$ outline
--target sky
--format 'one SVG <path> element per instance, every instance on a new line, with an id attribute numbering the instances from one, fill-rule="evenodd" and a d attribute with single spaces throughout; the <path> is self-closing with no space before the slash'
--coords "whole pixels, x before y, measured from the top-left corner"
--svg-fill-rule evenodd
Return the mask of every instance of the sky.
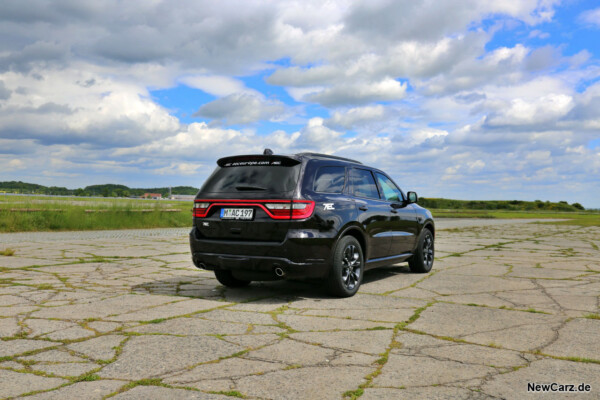
<path id="1" fill-rule="evenodd" d="M 0 5 L 0 181 L 13 180 L 72 188 L 113 182 L 131 187 L 200 186 L 222 156 L 261 153 L 265 147 L 280 155 L 311 151 L 353 158 L 388 172 L 404 191 L 413 190 L 421 196 L 461 199 L 507 199 L 579 202 L 586 207 L 600 207 L 600 3 L 596 0 L 397 0 L 241 1 L 159 0 L 1 0 Z"/>

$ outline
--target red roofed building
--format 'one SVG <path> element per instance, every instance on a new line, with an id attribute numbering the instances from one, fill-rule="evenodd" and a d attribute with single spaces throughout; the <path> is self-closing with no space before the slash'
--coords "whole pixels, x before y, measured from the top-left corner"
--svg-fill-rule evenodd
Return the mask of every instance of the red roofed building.
<path id="1" fill-rule="evenodd" d="M 162 195 L 159 193 L 146 193 L 142 195 L 141 198 L 148 199 L 162 199 Z"/>

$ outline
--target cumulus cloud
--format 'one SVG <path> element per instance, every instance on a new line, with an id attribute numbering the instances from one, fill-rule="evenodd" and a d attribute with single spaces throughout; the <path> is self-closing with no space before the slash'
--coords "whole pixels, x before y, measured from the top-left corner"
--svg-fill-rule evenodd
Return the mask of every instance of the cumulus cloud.
<path id="1" fill-rule="evenodd" d="M 179 81 L 191 87 L 199 89 L 216 96 L 225 96 L 244 91 L 245 88 L 243 83 L 238 80 L 226 76 L 212 75 L 194 75 L 181 78 Z"/>
<path id="2" fill-rule="evenodd" d="M 96 74 L 92 72 L 73 69 L 45 69 L 42 73 L 24 75 L 12 72 L 3 74 L 3 79 L 6 90 L 14 89 L 0 110 L 0 137 L 5 138 L 33 139 L 47 144 L 62 143 L 89 143 L 99 146 L 110 146 L 126 144 L 132 145 L 154 138 L 172 134 L 179 128 L 179 121 L 164 109 L 149 99 L 147 90 L 137 85 L 113 80 Z M 81 85 L 80 82 L 93 82 L 93 85 Z"/>
<path id="3" fill-rule="evenodd" d="M 0 98 L 0 179 L 18 179 L 70 186 L 117 181 L 137 186 L 158 181 L 198 185 L 212 170 L 216 157 L 239 153 L 258 153 L 269 146 L 279 153 L 306 151 L 326 152 L 356 158 L 387 170 L 405 188 L 416 189 L 428 196 L 461 197 L 539 198 L 538 191 L 552 199 L 557 184 L 568 186 L 584 203 L 592 181 L 600 172 L 599 147 L 592 148 L 599 128 L 600 93 L 597 59 L 593 49 L 570 51 L 547 34 L 558 2 L 552 0 L 476 1 L 352 0 L 264 2 L 258 0 L 182 1 L 175 7 L 168 3 L 133 0 L 121 3 L 34 0 L 27 2 L 8 0 L 0 2 Z M 215 96 L 213 101 L 185 99 L 186 111 L 152 94 L 157 88 L 168 97 L 179 84 Z M 580 21 L 598 27 L 598 8 L 581 14 Z M 497 34 L 514 34 L 515 41 L 495 40 Z M 191 113 L 207 122 L 194 122 Z"/>
<path id="4" fill-rule="evenodd" d="M 381 105 L 377 105 L 373 106 L 369 106 L 353 108 L 343 111 L 335 111 L 331 117 L 325 121 L 326 126 L 337 127 L 351 130 L 357 127 L 376 121 L 381 121 L 386 113 L 386 108 Z"/>
<path id="5" fill-rule="evenodd" d="M 3 81 L 0 81 L 0 100 L 5 100 L 9 98 L 12 92 L 12 91 L 7 89 Z"/>
<path id="6" fill-rule="evenodd" d="M 496 111 L 487 116 L 486 123 L 490 126 L 504 126 L 508 125 L 517 126 L 524 126 L 536 124 L 543 124 L 548 122 L 555 121 L 564 116 L 573 108 L 574 104 L 572 97 L 564 94 L 551 94 L 540 97 L 534 101 L 529 101 L 519 98 L 513 99 L 508 102 L 493 102 L 493 107 Z"/>
<path id="7" fill-rule="evenodd" d="M 600 8 L 596 8 L 594 9 L 588 10 L 582 13 L 579 18 L 582 22 L 600 27 Z"/>
<path id="8" fill-rule="evenodd" d="M 261 120 L 272 120 L 282 115 L 285 111 L 285 107 L 283 103 L 277 100 L 269 100 L 264 98 L 261 94 L 255 93 L 234 93 L 205 104 L 199 108 L 192 116 L 209 118 L 220 121 L 227 124 L 246 124 L 255 122 Z"/>
<path id="9" fill-rule="evenodd" d="M 385 101 L 400 100 L 405 96 L 406 90 L 406 84 L 390 78 L 377 82 L 369 82 L 350 84 L 342 84 L 331 87 L 315 93 L 310 93 L 303 98 L 307 101 L 315 102 L 325 106 L 332 107 L 346 105 L 355 105 L 366 104 L 378 101 Z"/>

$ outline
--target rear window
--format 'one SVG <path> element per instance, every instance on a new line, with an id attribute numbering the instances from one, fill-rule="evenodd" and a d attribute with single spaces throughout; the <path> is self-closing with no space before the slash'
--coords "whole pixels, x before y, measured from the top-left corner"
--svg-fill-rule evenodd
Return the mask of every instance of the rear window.
<path id="1" fill-rule="evenodd" d="M 315 192 L 326 193 L 342 193 L 345 185 L 345 167 L 335 166 L 330 166 L 328 167 L 323 167 L 319 168 L 315 176 L 313 189 Z"/>
<path id="2" fill-rule="evenodd" d="M 244 163 L 239 163 L 234 166 L 228 166 L 218 167 L 208 179 L 203 186 L 201 192 L 226 193 L 260 192 L 269 193 L 277 193 L 293 191 L 297 185 L 301 164 L 297 164 L 292 166 L 270 165 L 244 165 Z"/>

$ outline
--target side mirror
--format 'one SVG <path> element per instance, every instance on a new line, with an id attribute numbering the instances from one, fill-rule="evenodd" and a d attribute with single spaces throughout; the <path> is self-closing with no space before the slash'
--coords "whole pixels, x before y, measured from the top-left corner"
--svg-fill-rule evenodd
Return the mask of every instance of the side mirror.
<path id="1" fill-rule="evenodd" d="M 413 203 L 417 203 L 418 199 L 417 193 L 415 192 L 409 191 L 407 194 L 408 202 L 409 204 Z"/>

